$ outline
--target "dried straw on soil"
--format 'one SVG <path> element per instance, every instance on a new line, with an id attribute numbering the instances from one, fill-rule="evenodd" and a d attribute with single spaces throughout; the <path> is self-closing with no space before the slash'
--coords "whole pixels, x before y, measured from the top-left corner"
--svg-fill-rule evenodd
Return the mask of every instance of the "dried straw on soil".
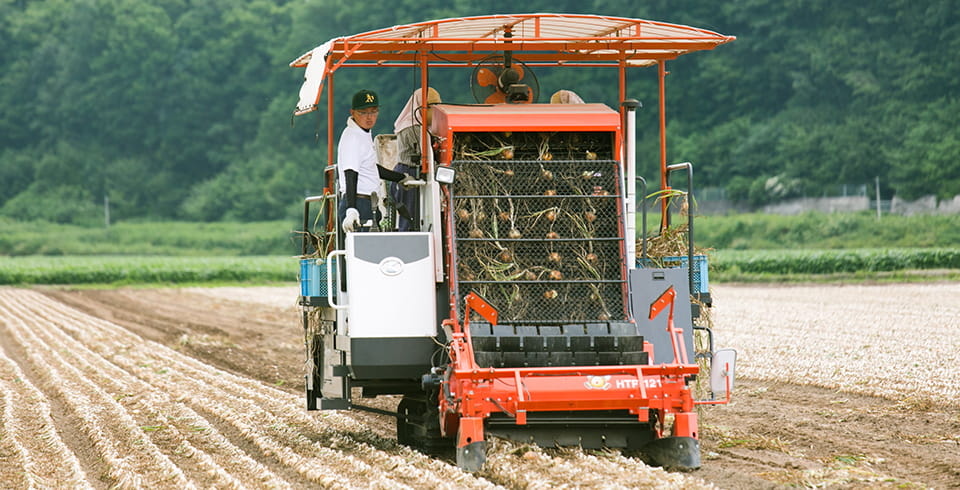
<path id="1" fill-rule="evenodd" d="M 649 486 L 687 488 L 699 481 L 644 467 L 641 462 L 621 457 L 597 458 L 572 452 L 552 456 L 544 464 L 524 463 L 529 470 L 524 476 L 509 472 L 516 462 L 502 459 L 493 453 L 486 477 L 467 474 L 452 465 L 398 445 L 395 440 L 378 435 L 349 412 L 313 414 L 304 411 L 302 398 L 244 377 L 233 375 L 136 335 L 117 325 L 85 315 L 32 291 L 0 288 L 0 331 L 22 355 L 16 359 L 0 357 L 0 367 L 5 435 L 1 447 L 12 452 L 14 460 L 0 453 L 0 486 L 56 486 L 63 483 L 81 488 L 91 481 L 70 451 L 49 429 L 52 425 L 49 403 L 16 403 L 21 395 L 39 399 L 57 397 L 69 413 L 57 419 L 79 418 L 81 435 L 91 442 L 106 471 L 99 476 L 115 487 L 236 487 L 287 488 L 308 486 L 362 488 L 476 488 L 536 486 L 551 487 L 569 486 L 590 487 L 648 472 Z M 17 362 L 29 364 L 39 382 L 35 391 L 17 385 Z M 19 476 L 10 471 L 11 461 L 21 468 L 34 468 L 29 475 Z M 39 441 L 50 441 L 49 451 L 28 445 Z M 29 419 L 42 422 L 35 428 L 24 422 Z M 18 434 L 39 434 L 33 441 Z M 534 483 L 529 476 L 539 471 Z"/>
<path id="2" fill-rule="evenodd" d="M 715 286 L 715 322 L 719 343 L 739 349 L 738 375 L 758 379 L 818 385 L 853 392 L 881 396 L 909 405 L 955 403 L 960 399 L 960 302 L 960 283 L 923 284 L 772 287 Z M 768 308 L 768 304 L 781 305 L 776 309 Z"/>

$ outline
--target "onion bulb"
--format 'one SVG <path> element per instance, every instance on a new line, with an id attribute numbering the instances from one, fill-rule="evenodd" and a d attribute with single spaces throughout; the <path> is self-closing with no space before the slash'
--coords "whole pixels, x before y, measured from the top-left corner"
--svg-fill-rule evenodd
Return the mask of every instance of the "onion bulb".
<path id="1" fill-rule="evenodd" d="M 464 220 L 464 221 L 469 219 L 470 217 L 470 212 L 465 209 L 460 209 L 457 211 L 457 215 L 459 219 Z"/>
<path id="2" fill-rule="evenodd" d="M 558 295 L 558 294 L 556 290 L 551 289 L 544 292 L 544 298 L 549 299 L 555 299 Z"/>
<path id="3" fill-rule="evenodd" d="M 562 261 L 562 255 L 557 252 L 550 252 L 548 255 L 548 260 L 552 262 L 558 263 Z"/>
<path id="4" fill-rule="evenodd" d="M 499 256 L 501 262 L 507 263 L 508 262 L 512 262 L 513 258 L 512 252 L 511 252 L 506 249 L 502 250 Z"/>
<path id="5" fill-rule="evenodd" d="M 469 231 L 468 236 L 471 238 L 482 238 L 483 236 L 483 232 L 478 228 L 474 228 Z"/>
<path id="6" fill-rule="evenodd" d="M 549 274 L 549 278 L 552 280 L 562 280 L 563 276 L 563 274 L 558 270 L 551 270 Z"/>
<path id="7" fill-rule="evenodd" d="M 515 228 L 511 228 L 508 233 L 508 238 L 514 239 L 518 239 L 522 237 L 522 235 L 520 231 Z"/>
<path id="8" fill-rule="evenodd" d="M 551 231 L 546 234 L 546 238 L 549 239 L 557 239 L 559 238 L 559 234 L 553 231 Z"/>

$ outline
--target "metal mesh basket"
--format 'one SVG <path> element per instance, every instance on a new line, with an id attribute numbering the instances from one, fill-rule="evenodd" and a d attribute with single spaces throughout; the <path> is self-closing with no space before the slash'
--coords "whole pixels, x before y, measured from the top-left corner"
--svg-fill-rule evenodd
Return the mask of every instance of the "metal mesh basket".
<path id="1" fill-rule="evenodd" d="M 625 318 L 625 289 L 619 175 L 617 162 L 610 159 L 591 158 L 574 160 L 462 159 L 451 163 L 458 171 L 452 195 L 455 226 L 454 254 L 457 261 L 458 294 L 461 298 L 471 291 L 477 292 L 499 311 L 500 321 L 514 323 L 562 323 L 592 321 L 621 320 Z M 520 133 L 511 139 L 536 140 L 536 136 Z M 485 139 L 472 133 L 467 140 L 476 143 Z M 610 153 L 595 146 L 590 155 Z M 570 154 L 586 154 L 586 150 L 568 150 Z M 477 155 L 468 151 L 457 156 Z M 571 139 L 571 135 L 549 141 Z"/>

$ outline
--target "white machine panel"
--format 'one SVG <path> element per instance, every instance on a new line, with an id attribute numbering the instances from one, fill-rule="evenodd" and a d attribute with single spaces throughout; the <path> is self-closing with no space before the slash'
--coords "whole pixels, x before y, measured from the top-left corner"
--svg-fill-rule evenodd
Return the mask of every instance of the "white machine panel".
<path id="1" fill-rule="evenodd" d="M 348 334 L 351 338 L 419 337 L 436 335 L 436 302 L 433 243 L 429 232 L 389 232 L 385 233 L 348 233 L 346 237 L 346 274 Z"/>

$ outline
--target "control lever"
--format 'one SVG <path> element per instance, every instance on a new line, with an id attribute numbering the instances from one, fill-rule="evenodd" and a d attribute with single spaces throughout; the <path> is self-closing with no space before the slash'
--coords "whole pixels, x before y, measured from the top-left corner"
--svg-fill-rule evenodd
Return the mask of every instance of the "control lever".
<path id="1" fill-rule="evenodd" d="M 370 196 L 371 206 L 371 211 L 375 217 L 371 220 L 372 224 L 369 226 L 369 230 L 373 232 L 380 232 L 379 223 L 377 219 L 376 220 L 377 211 L 379 208 L 379 200 L 378 196 L 376 192 L 371 192 Z"/>

